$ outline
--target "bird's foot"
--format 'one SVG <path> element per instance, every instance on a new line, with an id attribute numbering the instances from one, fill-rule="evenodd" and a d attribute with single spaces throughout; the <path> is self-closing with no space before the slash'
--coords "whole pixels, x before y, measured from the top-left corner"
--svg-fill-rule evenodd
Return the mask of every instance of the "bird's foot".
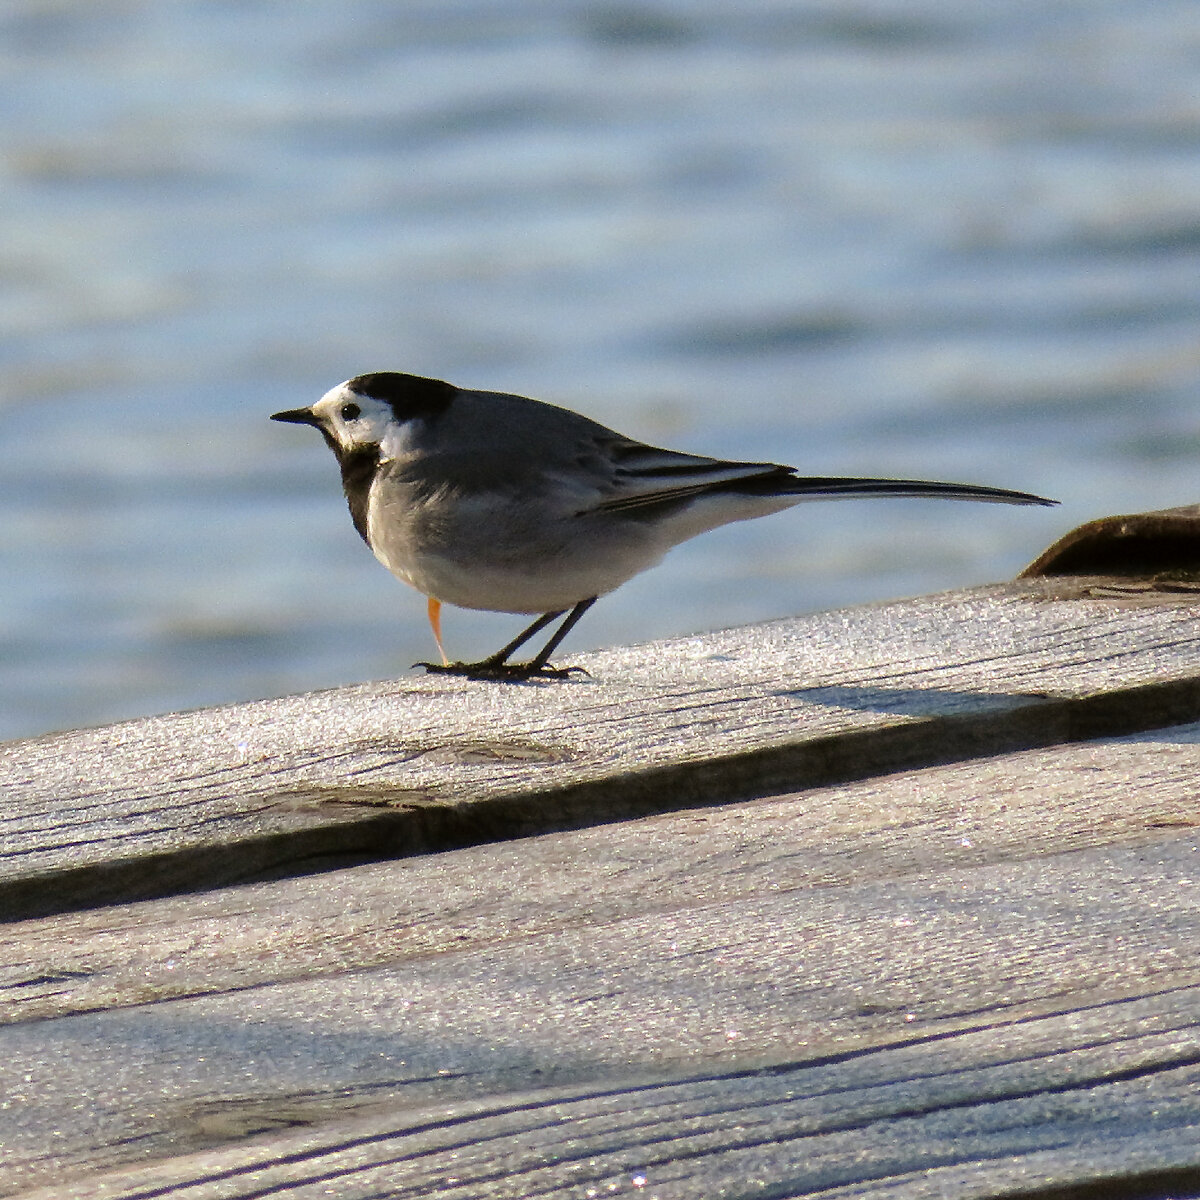
<path id="1" fill-rule="evenodd" d="M 585 675 L 589 674 L 584 668 L 576 666 L 557 668 L 547 664 L 495 662 L 489 659 L 474 663 L 457 662 L 445 664 L 425 662 L 417 662 L 414 666 L 424 667 L 427 673 L 459 675 L 470 679 L 486 681 L 519 682 L 531 679 L 567 679 L 574 673 Z"/>

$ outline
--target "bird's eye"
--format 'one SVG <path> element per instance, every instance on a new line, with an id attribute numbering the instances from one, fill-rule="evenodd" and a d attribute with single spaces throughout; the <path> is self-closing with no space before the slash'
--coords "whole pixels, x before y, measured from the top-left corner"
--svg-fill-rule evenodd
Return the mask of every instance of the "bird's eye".
<path id="1" fill-rule="evenodd" d="M 361 414 L 361 410 L 360 406 L 354 403 L 345 403 L 340 410 L 340 415 L 343 420 L 348 421 L 352 421 L 358 418 Z"/>

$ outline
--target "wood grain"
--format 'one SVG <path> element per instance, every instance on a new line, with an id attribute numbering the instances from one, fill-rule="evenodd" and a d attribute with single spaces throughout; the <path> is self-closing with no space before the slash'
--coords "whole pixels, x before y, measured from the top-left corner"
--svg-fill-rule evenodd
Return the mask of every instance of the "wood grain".
<path id="1" fill-rule="evenodd" d="M 724 805 L 254 885 L 9 924 L 0 943 L 0 1024 L 131 1005 L 179 996 L 218 992 L 485 947 L 520 931 L 522 937 L 552 936 L 575 928 L 768 896 L 1028 861 L 1096 847 L 1150 843 L 1200 827 L 1200 723 L 1124 737 L 1023 752 L 737 804 Z"/>
<path id="2" fill-rule="evenodd" d="M 11 1025 L 0 1031 L 1 1191 L 46 1184 L 61 1194 L 134 1196 L 196 1178 L 199 1195 L 310 1194 L 582 1195 L 646 1172 L 664 1195 L 795 1195 L 843 1185 L 847 1194 L 929 1194 L 926 1171 L 948 1171 L 945 1194 L 1001 1194 L 998 1181 L 1145 1177 L 1200 1166 L 1195 1134 L 1200 1033 L 1200 836 L 1194 828 L 1198 728 L 1192 727 L 918 771 L 798 795 L 672 815 L 99 912 L 10 926 L 35 961 L 54 962 L 54 946 L 113 959 L 90 1001 L 132 1006 Z M 166 1156 L 138 1182 L 68 1183 L 112 1168 Z M 64 979 L 64 1010 L 86 1002 L 88 984 Z M 209 993 L 136 1005 L 139 972 L 152 994 Z"/>
<path id="3" fill-rule="evenodd" d="M 141 721 L 5 745 L 0 751 L 0 915 L 14 919 L 442 849 L 867 776 L 907 767 L 1138 729 L 1200 717 L 1200 629 L 1187 596 L 1080 599 L 1077 581 L 1036 581 L 804 618 L 589 656 L 590 679 L 516 686 L 417 678 Z"/>
<path id="4" fill-rule="evenodd" d="M 1191 595 L 1058 578 L 805 618 L 588 657 L 590 679 L 512 687 L 417 678 L 142 721 L 0 746 L 0 1143 L 0 1194 L 85 1197 L 550 1196 L 1026 1196 L 1055 1200 L 1200 1196 L 1200 634 Z"/>

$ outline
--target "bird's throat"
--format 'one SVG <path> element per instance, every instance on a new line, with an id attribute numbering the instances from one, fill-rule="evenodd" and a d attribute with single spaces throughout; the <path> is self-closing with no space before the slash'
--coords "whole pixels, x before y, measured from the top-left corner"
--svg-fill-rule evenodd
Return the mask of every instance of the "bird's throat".
<path id="1" fill-rule="evenodd" d="M 338 454 L 344 491 L 355 528 L 369 546 L 368 525 L 368 505 L 371 487 L 380 462 L 380 448 L 378 444 L 357 447 Z"/>

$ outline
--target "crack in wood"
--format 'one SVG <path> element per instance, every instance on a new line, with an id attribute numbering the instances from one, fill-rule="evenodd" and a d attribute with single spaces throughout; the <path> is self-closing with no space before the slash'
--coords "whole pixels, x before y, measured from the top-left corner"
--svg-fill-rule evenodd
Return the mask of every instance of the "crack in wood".
<path id="1" fill-rule="evenodd" d="M 1120 736 L 1200 718 L 1200 679 L 1184 678 L 1135 686 L 1078 698 L 1027 699 L 1007 711 L 983 710 L 964 715 L 920 716 L 904 723 L 861 729 L 714 757 L 698 756 L 545 787 L 527 784 L 516 791 L 464 802 L 433 787 L 405 788 L 383 782 L 351 786 L 310 783 L 280 790 L 254 789 L 259 810 L 336 805 L 344 813 L 337 822 L 247 836 L 221 846 L 192 845 L 0 880 L 0 915 L 11 921 L 134 899 L 143 899 L 318 872 L 344 866 L 533 835 L 885 775 L 919 766 L 934 766 L 1106 736 Z M 237 821 L 248 811 L 243 807 L 203 819 L 212 825 Z M 520 752 L 548 757 L 569 752 L 529 743 Z M 144 828 L 108 834 L 109 840 L 137 840 Z M 351 759 L 365 748 L 359 744 L 336 756 Z M 83 838 L 61 843 L 63 849 L 90 844 Z M 429 753 L 429 743 L 411 752 Z"/>

